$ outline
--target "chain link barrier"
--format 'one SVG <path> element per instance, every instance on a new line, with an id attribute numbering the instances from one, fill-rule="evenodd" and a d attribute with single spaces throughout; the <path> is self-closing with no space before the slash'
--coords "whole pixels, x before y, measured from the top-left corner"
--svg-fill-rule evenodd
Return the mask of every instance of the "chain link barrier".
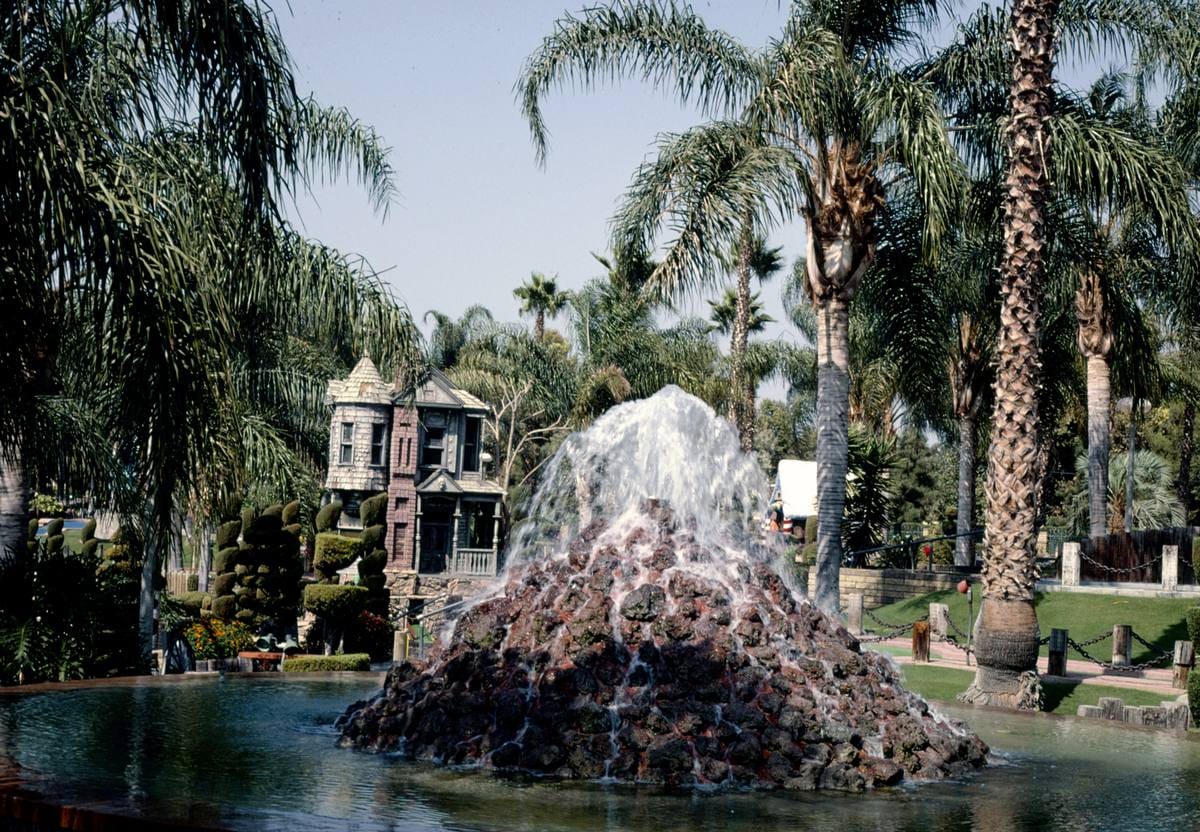
<path id="1" fill-rule="evenodd" d="M 1081 550 L 1080 555 L 1081 560 L 1111 575 L 1126 575 L 1135 573 L 1155 565 L 1164 558 L 1161 553 L 1153 559 L 1142 564 L 1129 567 L 1115 567 L 1103 564 L 1086 554 Z"/>
<path id="2" fill-rule="evenodd" d="M 1144 670 L 1164 667 L 1164 658 L 1169 662 L 1173 658 L 1172 654 L 1155 647 L 1131 631 L 1131 635 L 1144 645 L 1157 652 L 1162 653 L 1158 657 L 1137 664 L 1123 665 L 1116 665 L 1111 662 L 1105 662 L 1093 656 L 1085 649 L 1088 643 L 1081 644 L 1073 639 L 1068 638 L 1068 645 L 1085 659 L 1111 673 L 1136 673 Z"/>

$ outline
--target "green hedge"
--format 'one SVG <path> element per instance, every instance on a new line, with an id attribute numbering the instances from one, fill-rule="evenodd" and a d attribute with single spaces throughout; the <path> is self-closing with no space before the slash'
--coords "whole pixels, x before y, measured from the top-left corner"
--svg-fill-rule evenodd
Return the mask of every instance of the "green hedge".
<path id="1" fill-rule="evenodd" d="M 359 509 L 360 518 L 364 527 L 382 525 L 385 520 L 387 505 L 387 493 L 382 493 L 361 501 Z"/>
<path id="2" fill-rule="evenodd" d="M 282 664 L 282 672 L 361 671 L 368 671 L 370 667 L 370 656 L 365 653 L 355 653 L 342 655 L 324 656 L 304 656 L 285 659 Z"/>
<path id="3" fill-rule="evenodd" d="M 341 536 L 332 532 L 322 532 L 316 536 L 314 567 L 320 572 L 330 575 L 352 564 L 362 554 L 362 546 L 360 541 L 355 538 Z"/>
<path id="4" fill-rule="evenodd" d="M 1188 634 L 1190 639 L 1194 645 L 1200 647 L 1200 605 L 1187 611 L 1185 615 Z"/>
<path id="5" fill-rule="evenodd" d="M 294 499 L 283 507 L 281 518 L 284 525 L 289 526 L 298 523 L 300 519 L 300 503 Z"/>
<path id="6" fill-rule="evenodd" d="M 804 529 L 804 540 L 806 544 L 814 544 L 817 542 L 818 526 L 818 520 L 816 515 L 806 518 Z"/>
<path id="7" fill-rule="evenodd" d="M 345 623 L 364 610 L 370 591 L 364 587 L 353 585 L 321 584 L 310 584 L 304 588 L 304 607 L 318 616 L 334 622 Z"/>
<path id="8" fill-rule="evenodd" d="M 1189 708 L 1191 712 L 1192 726 L 1200 725 L 1200 669 L 1194 667 L 1188 676 L 1187 691 Z"/>

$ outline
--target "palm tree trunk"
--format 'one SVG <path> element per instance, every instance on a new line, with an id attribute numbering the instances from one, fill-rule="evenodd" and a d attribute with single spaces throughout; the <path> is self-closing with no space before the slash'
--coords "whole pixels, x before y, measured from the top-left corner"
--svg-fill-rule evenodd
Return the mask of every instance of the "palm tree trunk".
<path id="1" fill-rule="evenodd" d="M 1194 429 L 1196 410 L 1194 405 L 1188 401 L 1184 408 L 1182 416 L 1182 435 L 1180 447 L 1180 456 L 1177 481 L 1177 494 L 1185 513 L 1185 523 L 1190 523 L 1192 512 L 1192 496 L 1190 482 L 1191 475 L 1190 471 L 1194 448 Z"/>
<path id="2" fill-rule="evenodd" d="M 539 341 L 543 340 L 545 331 L 545 315 L 544 310 L 539 309 L 535 318 L 535 338 Z"/>
<path id="3" fill-rule="evenodd" d="M 0 559 L 10 554 L 21 555 L 25 553 L 29 518 L 28 510 L 30 495 L 28 482 L 23 464 L 15 451 L 12 458 L 7 458 L 7 449 L 0 449 Z"/>
<path id="4" fill-rule="evenodd" d="M 752 405 L 748 409 L 749 383 L 746 371 L 746 354 L 748 339 L 751 298 L 750 283 L 752 245 L 752 228 L 747 224 L 743 229 L 739 247 L 737 272 L 736 306 L 730 341 L 731 383 L 728 411 L 739 437 L 740 446 L 743 451 L 751 450 L 753 438 Z"/>
<path id="5" fill-rule="evenodd" d="M 975 641 L 978 675 L 960 698 L 967 702 L 1024 709 L 1040 709 L 1041 689 L 1036 663 L 1039 648 L 1037 618 L 1033 603 L 1037 569 L 1035 557 L 1037 504 L 1038 398 L 1040 348 L 1039 315 L 1045 244 L 1045 207 L 1051 147 L 1047 122 L 1052 100 L 1054 29 L 1059 0 L 1013 0 L 1008 37 L 1014 51 L 1005 141 L 1008 158 L 1003 221 L 1004 250 L 1001 268 L 1001 322 L 998 345 L 992 437 L 987 482 L 986 543 L 982 583 L 983 594 Z"/>
<path id="6" fill-rule="evenodd" d="M 831 614 L 837 614 L 840 606 L 841 530 L 844 510 L 848 451 L 849 393 L 850 382 L 849 365 L 848 300 L 836 294 L 822 299 L 817 312 L 817 426 L 818 526 L 815 601 L 819 608 Z"/>
<path id="7" fill-rule="evenodd" d="M 975 482 L 976 454 L 975 450 L 976 434 L 975 420 L 973 416 L 962 416 L 959 421 L 959 455 L 958 488 L 955 565 L 967 567 L 973 565 L 975 558 L 975 550 L 974 539 L 969 535 L 974 526 Z"/>
<path id="8" fill-rule="evenodd" d="M 1110 430 L 1110 368 L 1107 356 L 1091 355 L 1087 359 L 1087 408 L 1089 535 L 1095 537 L 1107 535 L 1108 519 L 1108 468 L 1111 443 Z"/>
<path id="9" fill-rule="evenodd" d="M 211 569 L 213 525 L 205 519 L 197 522 L 198 529 L 197 540 L 197 550 L 195 554 L 198 582 L 198 591 L 207 593 L 209 582 L 209 573 Z"/>

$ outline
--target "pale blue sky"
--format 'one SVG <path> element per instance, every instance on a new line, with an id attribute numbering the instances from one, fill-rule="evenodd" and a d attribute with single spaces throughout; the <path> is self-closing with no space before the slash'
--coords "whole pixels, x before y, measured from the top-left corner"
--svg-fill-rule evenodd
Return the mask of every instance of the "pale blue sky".
<path id="1" fill-rule="evenodd" d="M 651 152 L 657 133 L 684 129 L 698 121 L 698 115 L 636 81 L 585 94 L 566 91 L 550 95 L 544 108 L 552 143 L 546 169 L 539 169 L 512 91 L 522 65 L 565 8 L 562 0 L 418 2 L 408 0 L 291 0 L 290 7 L 277 1 L 280 24 L 295 63 L 301 90 L 314 92 L 323 103 L 348 107 L 357 117 L 374 126 L 393 148 L 392 160 L 400 193 L 386 221 L 373 214 L 362 191 L 345 186 L 319 187 L 297 204 L 298 219 L 304 232 L 343 251 L 362 254 L 386 279 L 418 320 L 431 308 L 456 315 L 473 302 L 488 305 L 500 320 L 517 320 L 517 306 L 511 291 L 534 270 L 558 275 L 563 288 L 577 288 L 601 271 L 588 252 L 606 250 L 608 217 L 637 164 Z M 712 0 L 693 4 L 706 20 L 755 46 L 779 32 L 788 4 L 779 0 Z M 789 264 L 803 251 L 804 229 L 798 225 L 777 230 L 771 242 L 783 246 Z M 769 312 L 782 320 L 779 278 L 762 293 Z M 765 334 L 797 339 L 791 327 L 777 322 Z M 958 4 L 958 15 L 965 16 L 976 3 Z M 701 299 L 689 311 L 708 313 Z M 780 395 L 774 384 L 763 392 Z"/>

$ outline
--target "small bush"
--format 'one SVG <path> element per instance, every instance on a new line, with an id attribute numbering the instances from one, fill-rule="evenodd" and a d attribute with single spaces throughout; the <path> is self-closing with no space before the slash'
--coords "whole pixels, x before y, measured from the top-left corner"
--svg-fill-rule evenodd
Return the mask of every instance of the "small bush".
<path id="1" fill-rule="evenodd" d="M 361 501 L 359 509 L 360 518 L 364 527 L 378 526 L 384 524 L 387 506 L 387 493 L 382 493 Z"/>
<path id="2" fill-rule="evenodd" d="M 816 562 L 818 547 L 815 542 L 805 544 L 802 550 L 802 562 L 808 564 L 813 564 Z"/>
<path id="3" fill-rule="evenodd" d="M 276 503 L 267 507 L 262 511 L 261 516 L 270 516 L 282 518 L 284 506 L 282 504 Z"/>
<path id="4" fill-rule="evenodd" d="M 304 607 L 318 616 L 333 622 L 343 623 L 348 622 L 365 609 L 370 591 L 364 587 L 349 585 L 310 584 L 304 588 Z"/>
<path id="5" fill-rule="evenodd" d="M 209 617 L 200 620 L 184 629 L 184 637 L 192 648 L 195 658 L 202 660 L 234 657 L 241 651 L 252 649 L 254 637 L 250 629 L 240 622 L 229 622 Z"/>
<path id="6" fill-rule="evenodd" d="M 1198 536 L 1193 538 L 1192 545 L 1192 564 L 1194 573 L 1200 574 L 1200 536 Z"/>
<path id="7" fill-rule="evenodd" d="M 1200 647 L 1200 606 L 1187 610 L 1186 617 L 1186 624 L 1189 637 L 1194 646 Z"/>
<path id="8" fill-rule="evenodd" d="M 816 515 L 806 518 L 804 528 L 804 542 L 807 544 L 815 544 L 817 540 L 818 528 L 818 519 Z"/>
<path id="9" fill-rule="evenodd" d="M 281 668 L 283 672 L 317 672 L 340 671 L 368 671 L 370 667 L 370 656 L 365 653 L 325 656 L 305 656 L 284 659 Z"/>
<path id="10" fill-rule="evenodd" d="M 381 549 L 375 549 L 368 554 L 364 554 L 358 564 L 358 570 L 360 578 L 375 574 L 381 574 L 386 566 L 387 554 L 385 550 Z"/>
<path id="11" fill-rule="evenodd" d="M 329 576 L 353 563 L 362 554 L 362 545 L 358 539 L 343 536 L 330 532 L 324 532 L 317 535 L 314 561 L 314 565 L 317 570 Z"/>
<path id="12" fill-rule="evenodd" d="M 1193 668 L 1188 677 L 1187 687 L 1188 701 L 1193 726 L 1200 725 L 1200 670 Z"/>
<path id="13" fill-rule="evenodd" d="M 82 541 L 88 541 L 96 538 L 97 523 L 95 519 L 88 519 L 82 528 L 80 537 Z"/>
<path id="14" fill-rule="evenodd" d="M 212 567 L 213 571 L 219 574 L 233 571 L 240 549 L 235 545 L 219 549 L 213 559 Z"/>
<path id="15" fill-rule="evenodd" d="M 186 614 L 194 618 L 198 618 L 201 610 L 205 605 L 205 601 L 209 596 L 205 593 L 197 591 L 190 591 L 178 596 L 173 596 L 173 600 L 177 602 L 184 610 Z"/>
<path id="16" fill-rule="evenodd" d="M 35 493 L 29 504 L 29 511 L 39 517 L 50 516 L 58 516 L 64 514 L 64 506 L 52 495 Z"/>
<path id="17" fill-rule="evenodd" d="M 315 519 L 315 524 L 317 532 L 328 532 L 333 528 L 342 510 L 342 503 L 337 501 L 333 501 L 320 509 Z"/>
<path id="18" fill-rule="evenodd" d="M 257 516 L 255 511 L 251 508 L 244 508 L 241 513 L 241 530 L 243 534 L 249 529 Z"/>
<path id="19" fill-rule="evenodd" d="M 363 552 L 371 552 L 378 549 L 382 549 L 385 530 L 383 526 L 379 525 L 373 525 L 364 529 L 358 538 L 360 542 Z"/>
<path id="20" fill-rule="evenodd" d="M 393 649 L 394 627 L 385 617 L 364 610 L 348 625 L 344 640 L 344 649 L 350 653 L 366 652 L 375 661 L 383 661 L 390 658 Z"/>
<path id="21" fill-rule="evenodd" d="M 51 538 L 63 534 L 64 521 L 60 518 L 56 518 L 49 521 L 46 526 L 46 537 Z"/>

